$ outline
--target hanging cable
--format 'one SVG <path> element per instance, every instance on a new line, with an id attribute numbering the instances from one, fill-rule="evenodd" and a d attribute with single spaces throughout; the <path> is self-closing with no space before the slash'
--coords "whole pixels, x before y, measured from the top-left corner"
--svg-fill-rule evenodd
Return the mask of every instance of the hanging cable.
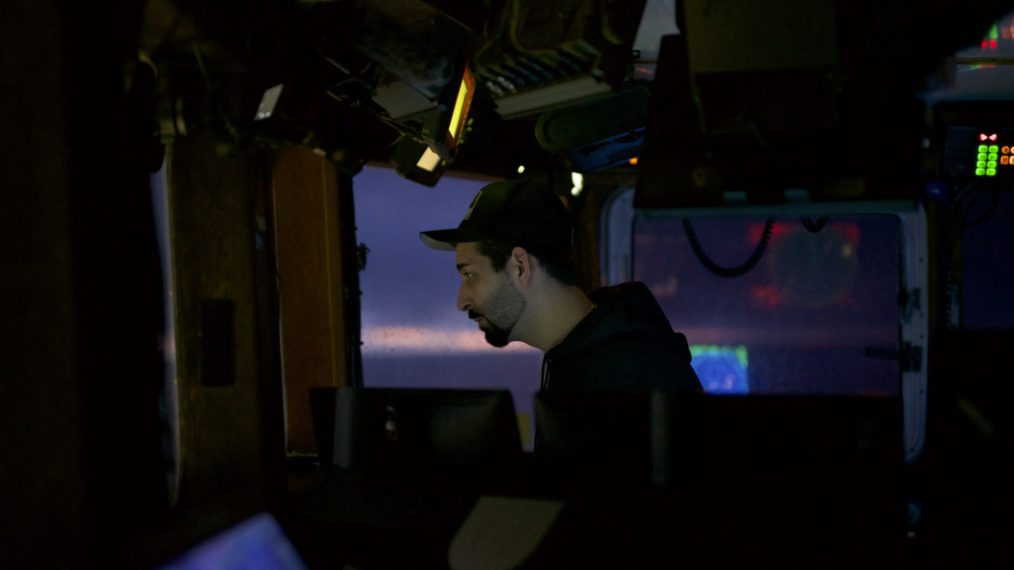
<path id="1" fill-rule="evenodd" d="M 689 219 L 683 219 L 683 226 L 689 241 L 692 251 L 705 268 L 716 275 L 726 278 L 732 278 L 741 276 L 753 269 L 763 256 L 769 242 L 775 221 L 772 216 L 766 219 L 764 230 L 755 250 L 745 262 L 735 267 L 723 267 L 714 262 L 703 250 L 696 233 Z"/>

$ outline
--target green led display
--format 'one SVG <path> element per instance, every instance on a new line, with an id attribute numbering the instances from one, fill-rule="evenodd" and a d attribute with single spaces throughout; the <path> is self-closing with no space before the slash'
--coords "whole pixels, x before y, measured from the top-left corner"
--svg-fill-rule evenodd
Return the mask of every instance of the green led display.
<path id="1" fill-rule="evenodd" d="M 977 148 L 975 166 L 974 172 L 976 176 L 996 176 L 999 163 L 1000 144 L 978 144 Z M 986 141 L 987 135 L 991 142 L 996 140 L 996 135 L 980 134 L 980 141 Z M 1006 155 L 1011 149 L 1011 147 L 1005 147 L 1004 153 L 1006 159 Z M 1009 161 L 1005 164 L 1012 164 L 1014 161 Z"/>

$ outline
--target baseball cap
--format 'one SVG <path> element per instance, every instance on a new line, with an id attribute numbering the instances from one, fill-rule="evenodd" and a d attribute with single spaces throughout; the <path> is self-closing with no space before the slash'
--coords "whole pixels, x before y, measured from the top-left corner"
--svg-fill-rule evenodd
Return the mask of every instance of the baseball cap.
<path id="1" fill-rule="evenodd" d="M 506 241 L 513 244 L 541 245 L 569 251 L 572 244 L 572 223 L 570 213 L 557 195 L 540 180 L 532 178 L 518 178 L 492 183 L 482 188 L 474 198 L 458 228 L 420 232 L 420 238 L 425 245 L 434 249 L 452 251 L 457 243 L 492 240 Z"/>

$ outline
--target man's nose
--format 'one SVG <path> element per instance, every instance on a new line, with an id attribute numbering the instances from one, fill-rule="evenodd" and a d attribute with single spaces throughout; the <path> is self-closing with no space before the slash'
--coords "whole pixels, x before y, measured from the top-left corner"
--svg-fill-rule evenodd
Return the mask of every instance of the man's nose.
<path id="1" fill-rule="evenodd" d="M 463 283 L 459 288 L 459 293 L 457 299 L 457 308 L 462 311 L 467 311 L 472 308 L 473 304 L 470 298 L 466 293 Z"/>

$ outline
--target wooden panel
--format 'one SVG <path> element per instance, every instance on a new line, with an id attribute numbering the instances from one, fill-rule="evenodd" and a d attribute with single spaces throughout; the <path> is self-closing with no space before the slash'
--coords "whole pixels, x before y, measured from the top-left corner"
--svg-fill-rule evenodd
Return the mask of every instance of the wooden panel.
<path id="1" fill-rule="evenodd" d="M 345 386 L 346 354 L 345 346 L 342 265 L 340 239 L 338 174 L 330 163 L 302 146 L 279 151 L 272 169 L 272 188 L 281 326 L 281 344 L 287 415 L 287 449 L 295 453 L 313 453 L 317 450 L 314 444 L 308 390 L 316 386 Z"/>
<path id="2" fill-rule="evenodd" d="M 170 151 L 168 169 L 174 285 L 181 474 L 180 507 L 185 510 L 196 505 L 216 511 L 216 517 L 206 517 L 209 531 L 228 521 L 265 508 L 268 500 L 267 473 L 271 450 L 265 450 L 264 425 L 274 416 L 265 410 L 281 403 L 268 401 L 263 384 L 267 375 L 258 367 L 259 325 L 256 315 L 253 193 L 259 183 L 257 165 L 251 158 L 220 157 L 212 133 L 203 132 L 177 140 Z M 230 357 L 229 363 L 210 362 L 203 336 L 222 333 L 212 344 L 232 343 L 231 349 L 216 350 L 217 357 Z M 228 326 L 215 325 L 216 331 L 201 329 L 229 314 L 226 310 L 209 319 L 208 308 L 230 304 L 233 336 L 228 339 Z M 213 372 L 229 371 L 231 378 L 210 379 Z M 279 448 L 277 461 L 282 462 L 283 454 Z"/>

